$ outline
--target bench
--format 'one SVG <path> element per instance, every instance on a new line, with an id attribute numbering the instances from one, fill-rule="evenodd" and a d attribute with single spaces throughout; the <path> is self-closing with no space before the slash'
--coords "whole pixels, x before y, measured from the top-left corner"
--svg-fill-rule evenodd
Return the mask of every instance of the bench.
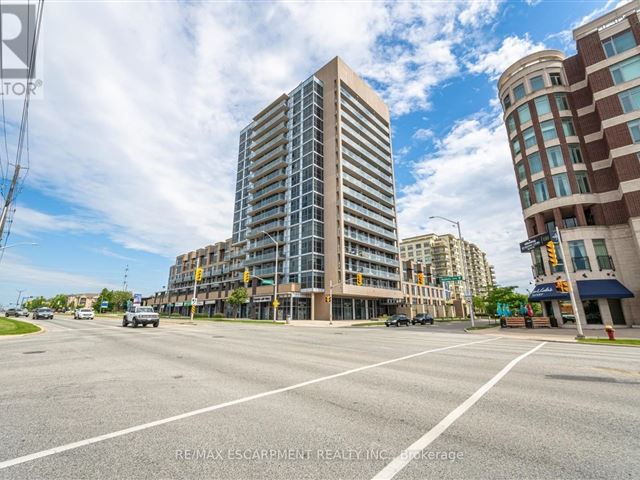
<path id="1" fill-rule="evenodd" d="M 548 317 L 532 317 L 532 324 L 533 328 L 551 328 L 550 318 Z"/>
<path id="2" fill-rule="evenodd" d="M 524 327 L 526 326 L 524 317 L 504 317 L 504 323 L 505 327 Z"/>

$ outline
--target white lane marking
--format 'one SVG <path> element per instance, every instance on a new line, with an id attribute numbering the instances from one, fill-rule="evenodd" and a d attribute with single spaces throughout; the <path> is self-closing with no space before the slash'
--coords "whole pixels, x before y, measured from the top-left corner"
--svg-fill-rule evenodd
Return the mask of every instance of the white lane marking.
<path id="1" fill-rule="evenodd" d="M 373 480 L 390 480 L 406 466 L 413 459 L 419 456 L 421 452 L 435 440 L 451 425 L 468 410 L 483 396 L 505 376 L 510 370 L 522 360 L 538 350 L 548 342 L 543 342 L 532 349 L 516 358 L 509 363 L 497 374 L 480 388 L 466 400 L 449 414 L 434 427 L 405 450 L 373 478 Z"/>
<path id="2" fill-rule="evenodd" d="M 34 460 L 99 442 L 158 426 L 228 407 L 301 388 L 307 386 L 359 372 L 428 354 L 476 344 L 485 343 L 496 339 L 491 339 L 471 342 L 432 349 L 377 363 L 356 368 L 277 389 L 218 404 L 162 419 L 75 442 L 0 462 L 0 470 Z"/>

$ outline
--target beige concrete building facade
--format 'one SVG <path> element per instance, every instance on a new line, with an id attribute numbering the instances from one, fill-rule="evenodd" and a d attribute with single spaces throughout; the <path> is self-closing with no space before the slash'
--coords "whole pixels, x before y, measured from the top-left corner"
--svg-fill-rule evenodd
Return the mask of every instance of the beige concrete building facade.
<path id="1" fill-rule="evenodd" d="M 464 278 L 464 269 L 461 254 L 464 253 L 470 280 L 471 291 L 473 296 L 485 296 L 495 284 L 495 276 L 493 266 L 488 262 L 486 254 L 474 244 L 463 239 L 461 251 L 459 238 L 450 234 L 439 235 L 432 233 L 407 238 L 402 240 L 400 244 L 400 254 L 402 260 L 411 260 L 431 267 L 426 279 L 430 285 L 440 285 L 442 277 L 460 276 Z M 462 298 L 464 291 L 464 282 L 450 282 L 447 286 L 454 294 L 455 298 Z"/>

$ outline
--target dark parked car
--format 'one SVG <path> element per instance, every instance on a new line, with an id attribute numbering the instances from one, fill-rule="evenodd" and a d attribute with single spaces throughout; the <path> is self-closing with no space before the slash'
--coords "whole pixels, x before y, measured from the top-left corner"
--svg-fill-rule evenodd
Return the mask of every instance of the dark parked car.
<path id="1" fill-rule="evenodd" d="M 412 323 L 412 325 L 420 324 L 424 325 L 429 324 L 433 325 L 434 323 L 434 319 L 430 314 L 424 313 L 419 313 L 413 318 Z"/>
<path id="2" fill-rule="evenodd" d="M 562 316 L 563 323 L 571 322 L 575 324 L 575 315 L 571 314 L 567 314 L 563 313 Z"/>
<path id="3" fill-rule="evenodd" d="M 404 324 L 404 325 L 408 326 L 410 325 L 410 321 L 408 317 L 406 315 L 402 314 L 396 314 L 398 315 L 394 315 L 385 321 L 385 326 L 387 327 L 394 326 L 398 327 Z"/>
<path id="4" fill-rule="evenodd" d="M 21 308 L 8 308 L 5 312 L 5 317 L 12 317 L 10 316 L 19 317 L 27 317 L 29 316 L 29 312 L 25 309 Z"/>
<path id="5" fill-rule="evenodd" d="M 38 308 L 37 310 L 33 312 L 33 319 L 53 319 L 54 314 L 52 310 L 49 308 Z"/>

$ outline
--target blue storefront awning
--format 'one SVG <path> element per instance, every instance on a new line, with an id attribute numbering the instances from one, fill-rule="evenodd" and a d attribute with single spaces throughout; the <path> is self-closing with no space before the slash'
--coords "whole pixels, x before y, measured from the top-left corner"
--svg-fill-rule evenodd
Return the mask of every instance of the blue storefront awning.
<path id="1" fill-rule="evenodd" d="M 617 280 L 613 279 L 604 279 L 602 280 L 592 280 L 578 281 L 577 284 L 581 299 L 612 298 L 612 299 L 631 298 L 635 295 Z"/>
<path id="2" fill-rule="evenodd" d="M 603 279 L 601 280 L 585 280 L 577 282 L 581 300 L 604 298 L 610 298 L 617 299 L 634 297 L 634 294 L 617 280 L 613 279 Z M 529 301 L 534 301 L 536 302 L 554 300 L 570 300 L 569 293 L 558 292 L 555 287 L 555 283 L 544 283 L 536 286 L 529 296 Z"/>

